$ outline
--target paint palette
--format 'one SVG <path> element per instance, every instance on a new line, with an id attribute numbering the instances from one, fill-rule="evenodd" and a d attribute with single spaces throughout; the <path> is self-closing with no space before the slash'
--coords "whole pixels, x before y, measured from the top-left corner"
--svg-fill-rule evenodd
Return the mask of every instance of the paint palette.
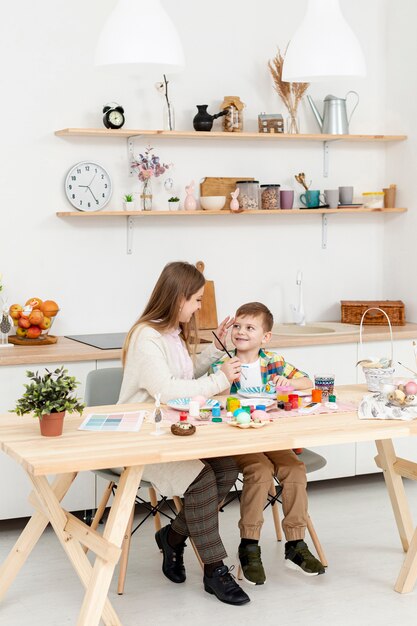
<path id="1" fill-rule="evenodd" d="M 103 414 L 97 413 L 93 413 L 87 414 L 81 425 L 79 426 L 79 430 L 82 430 L 98 432 L 138 432 L 141 427 L 147 411 L 136 411 L 132 412 L 123 412 Z"/>
<path id="2" fill-rule="evenodd" d="M 189 408 L 189 404 L 192 399 L 191 397 L 186 397 L 184 398 L 179 398 L 167 401 L 167 405 L 171 408 L 180 411 L 187 411 Z M 218 400 L 209 397 L 201 408 L 202 409 L 211 409 L 215 406 L 222 406 Z"/>
<path id="3" fill-rule="evenodd" d="M 237 391 L 238 395 L 245 398 L 275 398 L 276 394 L 275 387 L 267 385 L 262 385 L 264 386 L 242 388 Z"/>

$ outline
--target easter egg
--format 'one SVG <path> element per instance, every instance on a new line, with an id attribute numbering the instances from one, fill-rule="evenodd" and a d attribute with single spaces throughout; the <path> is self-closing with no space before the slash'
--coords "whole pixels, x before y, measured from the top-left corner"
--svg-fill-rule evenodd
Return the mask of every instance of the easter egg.
<path id="1" fill-rule="evenodd" d="M 197 395 L 190 399 L 193 401 L 198 402 L 199 406 L 202 407 L 206 404 L 206 399 L 204 396 L 200 395 Z"/>
<path id="2" fill-rule="evenodd" d="M 241 411 L 236 417 L 236 419 L 237 423 L 242 424 L 246 424 L 250 423 L 251 419 L 250 415 L 248 413 Z"/>
<path id="3" fill-rule="evenodd" d="M 268 419 L 268 417 L 266 411 L 260 409 L 256 409 L 252 414 L 252 418 L 255 420 L 256 419 L 261 420 L 263 421 Z"/>
<path id="4" fill-rule="evenodd" d="M 417 384 L 413 381 L 409 381 L 405 386 L 405 391 L 406 395 L 415 395 L 417 392 Z"/>

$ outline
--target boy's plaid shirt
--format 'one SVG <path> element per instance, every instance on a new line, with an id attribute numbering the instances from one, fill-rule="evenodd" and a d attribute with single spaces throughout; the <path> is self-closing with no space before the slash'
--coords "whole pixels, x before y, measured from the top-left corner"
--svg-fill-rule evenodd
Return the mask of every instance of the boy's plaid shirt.
<path id="1" fill-rule="evenodd" d="M 284 357 L 273 352 L 267 351 L 260 349 L 259 354 L 260 365 L 262 382 L 264 385 L 268 383 L 272 376 L 277 375 L 290 379 L 295 378 L 308 377 L 308 374 L 299 370 L 289 363 L 285 361 Z M 215 372 L 228 357 L 226 355 L 211 365 L 210 372 Z M 230 393 L 235 393 L 241 386 L 240 381 L 232 382 Z M 237 355 L 235 349 L 233 356 Z"/>

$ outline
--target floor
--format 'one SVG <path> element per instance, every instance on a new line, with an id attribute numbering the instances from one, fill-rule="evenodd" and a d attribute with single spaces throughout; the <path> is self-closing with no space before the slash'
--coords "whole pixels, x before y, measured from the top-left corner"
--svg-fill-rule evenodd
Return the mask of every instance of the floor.
<path id="1" fill-rule="evenodd" d="M 394 622 L 403 626 L 416 624 L 417 591 L 404 595 L 396 594 L 392 588 L 404 558 L 382 476 L 373 475 L 311 484 L 309 494 L 311 515 L 328 557 L 329 567 L 325 575 L 309 578 L 284 567 L 283 544 L 276 543 L 271 514 L 267 512 L 262 539 L 263 558 L 268 580 L 263 587 L 244 586 L 251 598 L 251 603 L 242 607 L 232 607 L 222 604 L 203 590 L 201 572 L 190 547 L 186 551 L 187 582 L 176 586 L 162 576 L 161 559 L 153 538 L 153 523 L 147 523 L 133 539 L 125 595 L 119 597 L 112 582 L 110 598 L 124 626 L 154 625 L 208 626 L 224 624 L 246 626 L 262 623 L 266 626 L 311 626 L 333 624 L 340 626 L 391 626 Z M 75 624 L 83 595 L 80 584 L 52 531 L 48 529 L 0 606 L 0 624 L 7 626 L 59 626 Z M 221 533 L 230 556 L 228 564 L 233 564 L 238 541 L 237 529 L 238 505 L 233 502 L 221 515 Z M 8 553 L 18 535 L 23 521 L 0 522 L 0 561 Z M 406 487 L 414 517 L 417 521 L 417 484 L 406 481 Z"/>

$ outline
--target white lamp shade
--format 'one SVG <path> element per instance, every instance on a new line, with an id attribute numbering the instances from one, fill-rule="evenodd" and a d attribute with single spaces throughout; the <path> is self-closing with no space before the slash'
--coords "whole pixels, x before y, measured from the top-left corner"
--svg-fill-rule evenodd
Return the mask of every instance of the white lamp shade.
<path id="1" fill-rule="evenodd" d="M 339 0 L 308 0 L 307 12 L 302 23 L 290 41 L 284 60 L 282 77 L 285 82 L 309 82 L 329 77 L 354 76 L 366 76 L 365 60 L 358 40 L 343 16 L 339 4 Z"/>
<path id="2" fill-rule="evenodd" d="M 124 65 L 141 64 L 159 66 L 169 72 L 177 71 L 184 66 L 184 56 L 182 46 L 177 32 L 173 22 L 161 6 L 160 0 L 120 0 L 105 23 L 97 44 L 95 56 L 95 65 L 107 65 L 120 64 Z"/>

